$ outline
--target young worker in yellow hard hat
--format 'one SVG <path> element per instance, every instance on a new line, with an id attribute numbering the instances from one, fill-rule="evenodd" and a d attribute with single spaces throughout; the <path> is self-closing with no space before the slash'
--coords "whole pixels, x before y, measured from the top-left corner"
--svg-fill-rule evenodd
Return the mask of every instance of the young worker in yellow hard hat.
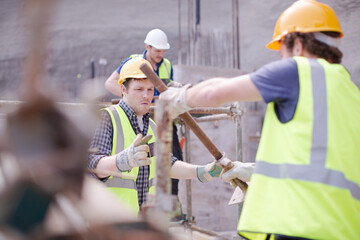
<path id="1" fill-rule="evenodd" d="M 351 80 L 349 72 L 341 65 L 342 54 L 339 48 L 339 41 L 343 34 L 337 16 L 331 7 L 314 0 L 298 0 L 281 14 L 276 24 L 272 41 L 266 47 L 279 51 L 282 59 L 271 63 L 250 74 L 229 79 L 221 78 L 210 79 L 192 87 L 186 86 L 180 89 L 170 88 L 160 95 L 160 99 L 171 100 L 174 108 L 174 116 L 196 106 L 219 106 L 226 102 L 241 101 L 255 101 L 264 100 L 268 105 L 260 142 L 256 158 L 256 166 L 250 181 L 238 227 L 239 234 L 247 239 L 360 239 L 360 90 Z M 236 161 L 233 169 L 221 175 L 227 181 L 240 176 L 242 163 Z"/>
<path id="2" fill-rule="evenodd" d="M 117 96 L 121 96 L 121 88 L 118 83 L 120 72 L 124 64 L 131 59 L 135 57 L 141 56 L 148 61 L 151 65 L 154 71 L 159 77 L 161 79 L 169 86 L 181 86 L 181 84 L 173 81 L 173 70 L 171 62 L 166 58 L 164 56 L 166 52 L 170 47 L 167 36 L 163 30 L 156 28 L 148 32 L 144 41 L 145 45 L 145 51 L 141 54 L 133 54 L 128 58 L 124 60 L 121 64 L 108 78 L 105 83 L 105 88 L 113 94 Z M 182 161 L 183 157 L 182 152 L 179 141 L 176 124 L 173 124 L 173 142 L 172 151 L 175 157 Z M 172 195 L 178 195 L 178 180 L 173 178 L 172 183 Z M 154 96 L 158 96 L 159 92 L 154 88 Z"/>
<path id="3" fill-rule="evenodd" d="M 154 191 L 155 163 L 153 152 L 149 150 L 156 140 L 155 129 L 155 124 L 150 117 L 149 110 L 154 92 L 154 86 L 139 69 L 142 63 L 147 63 L 150 67 L 150 63 L 141 57 L 137 57 L 132 59 L 125 63 L 120 73 L 119 81 L 123 97 L 119 104 L 104 109 L 101 122 L 96 130 L 90 146 L 91 149 L 99 149 L 96 153 L 90 154 L 89 161 L 89 169 L 94 170 L 96 174 L 93 175 L 104 182 L 118 197 L 132 209 L 137 213 L 146 199 L 146 194 Z M 172 157 L 171 177 L 179 179 L 186 179 L 197 178 L 202 182 L 207 182 L 219 176 L 222 168 L 213 162 L 203 166 L 194 165 L 179 161 L 176 157 Z M 119 178 L 109 173 L 118 172 L 125 172 L 129 177 Z M 154 135 L 147 144 L 141 144 L 143 137 L 149 135 Z"/>

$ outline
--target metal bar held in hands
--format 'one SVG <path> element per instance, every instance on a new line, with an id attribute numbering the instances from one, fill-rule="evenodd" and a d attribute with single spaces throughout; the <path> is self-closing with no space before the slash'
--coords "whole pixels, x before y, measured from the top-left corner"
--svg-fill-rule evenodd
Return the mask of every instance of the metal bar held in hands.
<path id="1" fill-rule="evenodd" d="M 223 155 L 220 151 L 200 127 L 190 114 L 186 112 L 180 115 L 183 120 L 190 128 L 199 139 L 212 155 L 216 160 L 220 160 Z M 140 67 L 140 69 L 154 85 L 157 90 L 161 93 L 167 90 L 167 87 L 155 73 L 145 62 Z M 246 192 L 248 185 L 244 182 L 239 179 L 234 179 L 234 182 L 245 192 Z M 230 161 L 226 166 L 222 166 L 226 172 L 233 167 L 233 163 Z"/>

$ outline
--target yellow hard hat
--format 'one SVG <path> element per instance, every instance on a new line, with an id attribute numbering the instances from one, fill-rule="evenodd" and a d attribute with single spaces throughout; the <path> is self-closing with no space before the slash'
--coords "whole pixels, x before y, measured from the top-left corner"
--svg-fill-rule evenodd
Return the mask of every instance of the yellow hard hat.
<path id="1" fill-rule="evenodd" d="M 273 50 L 279 50 L 280 48 L 279 40 L 280 40 L 287 34 L 293 32 L 302 32 L 302 33 L 326 31 L 339 32 L 341 38 L 343 35 L 340 24 L 336 15 L 333 9 L 327 5 L 319 2 L 315 0 L 299 0 L 294 3 L 282 13 L 278 19 L 274 30 L 273 37 L 272 41 L 267 44 L 266 47 Z"/>
<path id="2" fill-rule="evenodd" d="M 140 66 L 144 63 L 145 63 L 152 69 L 153 69 L 150 63 L 142 57 L 138 56 L 140 57 L 136 57 L 129 60 L 123 65 L 120 71 L 120 74 L 118 82 L 120 86 L 126 79 L 131 78 L 139 79 L 143 78 L 147 78 L 147 76 L 140 70 Z"/>

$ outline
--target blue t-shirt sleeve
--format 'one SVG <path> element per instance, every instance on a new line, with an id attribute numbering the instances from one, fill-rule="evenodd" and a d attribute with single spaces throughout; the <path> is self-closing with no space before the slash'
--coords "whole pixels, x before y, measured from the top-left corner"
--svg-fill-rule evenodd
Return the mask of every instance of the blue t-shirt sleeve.
<path id="1" fill-rule="evenodd" d="M 262 97 L 266 103 L 273 102 L 275 103 L 275 111 L 279 120 L 283 123 L 290 121 L 293 117 L 296 109 L 299 93 L 299 81 L 297 65 L 296 61 L 292 58 L 289 58 L 277 61 L 268 64 L 262 67 L 253 73 L 250 74 L 250 78 L 257 88 L 262 96 Z"/>
<path id="2" fill-rule="evenodd" d="M 120 74 L 121 69 L 125 63 L 131 59 L 131 57 L 130 57 L 126 59 L 121 63 L 121 65 L 115 70 L 119 73 L 117 74 Z"/>

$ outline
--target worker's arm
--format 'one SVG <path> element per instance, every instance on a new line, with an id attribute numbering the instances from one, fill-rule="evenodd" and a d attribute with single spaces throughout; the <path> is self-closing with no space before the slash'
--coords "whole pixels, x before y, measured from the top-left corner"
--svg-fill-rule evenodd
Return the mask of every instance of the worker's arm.
<path id="1" fill-rule="evenodd" d="M 164 92 L 160 94 L 160 100 L 168 100 L 172 106 L 171 117 L 176 118 L 180 114 L 190 110 L 193 107 L 209 107 L 220 106 L 227 102 L 242 101 L 254 101 L 263 100 L 258 90 L 251 80 L 249 75 L 242 75 L 242 76 L 231 78 L 214 78 L 200 83 L 192 87 L 188 84 L 180 88 L 169 88 Z"/>
<path id="2" fill-rule="evenodd" d="M 196 178 L 201 182 L 207 182 L 212 180 L 215 178 L 219 177 L 222 170 L 222 167 L 214 161 L 211 163 L 204 165 L 195 165 L 191 164 L 181 161 L 176 161 L 172 166 L 171 168 L 170 175 L 171 178 L 182 179 L 192 179 Z"/>
<path id="3" fill-rule="evenodd" d="M 200 83 L 190 88 L 186 92 L 186 104 L 190 107 L 211 107 L 220 106 L 227 102 L 244 101 L 256 101 L 263 100 L 259 92 L 256 87 L 253 83 L 248 75 L 243 75 L 238 77 L 230 78 L 214 78 Z"/>
<path id="4" fill-rule="evenodd" d="M 105 83 L 105 87 L 108 91 L 117 96 L 122 96 L 121 89 L 120 85 L 118 83 L 119 77 L 119 73 L 115 70 L 106 81 Z"/>
<path id="5" fill-rule="evenodd" d="M 190 164 L 182 161 L 177 161 L 172 165 L 170 173 L 171 178 L 182 179 L 189 179 L 196 178 L 197 174 L 197 165 Z"/>
<path id="6" fill-rule="evenodd" d="M 100 159 L 95 169 L 96 173 L 96 176 L 100 179 L 105 178 L 110 176 L 112 172 L 117 172 L 119 171 L 117 167 L 116 166 L 116 155 L 112 155 L 114 156 L 106 156 Z"/>

